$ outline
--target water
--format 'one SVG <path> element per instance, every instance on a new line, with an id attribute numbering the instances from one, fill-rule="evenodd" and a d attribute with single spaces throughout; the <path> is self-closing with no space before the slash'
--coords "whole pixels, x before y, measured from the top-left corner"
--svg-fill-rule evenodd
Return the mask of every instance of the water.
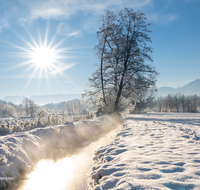
<path id="1" fill-rule="evenodd" d="M 18 190 L 75 190 L 85 190 L 87 186 L 86 180 L 91 168 L 93 163 L 92 159 L 94 155 L 94 151 L 100 147 L 109 144 L 117 133 L 118 129 L 115 129 L 105 135 L 97 141 L 93 142 L 88 146 L 80 150 L 75 154 L 71 156 L 55 162 L 54 160 L 42 160 L 37 163 L 36 167 L 33 172 L 29 174 L 23 184 Z"/>

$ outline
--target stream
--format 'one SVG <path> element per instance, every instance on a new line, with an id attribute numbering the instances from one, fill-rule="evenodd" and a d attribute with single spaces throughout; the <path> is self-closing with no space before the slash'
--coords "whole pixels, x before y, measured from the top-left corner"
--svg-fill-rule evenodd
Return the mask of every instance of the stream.
<path id="1" fill-rule="evenodd" d="M 107 145 L 112 141 L 119 130 L 118 128 L 106 134 L 101 138 L 78 151 L 78 153 L 74 154 L 69 157 L 65 157 L 64 159 L 58 160 L 56 162 L 53 160 L 40 160 L 37 164 L 33 172 L 27 175 L 26 180 L 23 180 L 23 184 L 21 186 L 18 190 L 57 190 L 85 190 L 87 186 L 87 175 L 89 175 L 91 169 L 93 164 L 93 160 L 92 159 L 94 155 L 94 151 L 103 146 Z"/>

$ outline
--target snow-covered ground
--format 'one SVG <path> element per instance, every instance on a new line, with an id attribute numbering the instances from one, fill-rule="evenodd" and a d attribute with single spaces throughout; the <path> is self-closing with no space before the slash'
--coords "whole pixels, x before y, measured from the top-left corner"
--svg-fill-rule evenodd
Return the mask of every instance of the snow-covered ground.
<path id="1" fill-rule="evenodd" d="M 123 121 L 123 130 L 119 133 L 114 141 L 110 144 L 100 148 L 95 152 L 94 163 L 93 167 L 91 171 L 91 175 L 88 179 L 88 190 L 105 190 L 109 189 L 116 190 L 130 189 L 137 190 L 193 190 L 200 190 L 200 114 L 178 113 L 162 113 L 158 114 L 154 114 L 128 115 Z"/>
<path id="2" fill-rule="evenodd" d="M 66 122 L 66 118 L 65 118 L 61 115 L 56 115 L 50 114 L 52 115 L 47 115 L 38 121 L 39 118 L 22 117 L 4 118 L 0 118 L 0 136 L 2 136 L 17 132 L 23 132 L 36 128 L 50 126 L 50 125 L 52 126 L 65 123 Z M 73 117 L 69 117 L 68 116 L 67 121 L 71 121 Z"/>
<path id="3" fill-rule="evenodd" d="M 0 189 L 7 186 L 10 182 L 12 186 L 14 185 L 13 181 L 19 181 L 23 175 L 31 172 L 34 168 L 37 162 L 43 159 L 51 159 L 55 160 L 63 158 L 72 154 L 82 147 L 99 138 L 104 134 L 116 127 L 115 121 L 108 116 L 103 116 L 98 118 L 86 121 L 81 121 L 73 123 L 66 123 L 63 125 L 54 126 L 52 127 L 38 128 L 28 131 L 15 133 L 4 136 L 0 136 Z"/>

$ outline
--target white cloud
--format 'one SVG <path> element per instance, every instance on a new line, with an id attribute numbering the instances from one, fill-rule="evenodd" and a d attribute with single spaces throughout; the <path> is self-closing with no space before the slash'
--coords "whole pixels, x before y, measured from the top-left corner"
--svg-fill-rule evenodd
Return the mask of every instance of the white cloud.
<path id="1" fill-rule="evenodd" d="M 120 10 L 125 7 L 127 7 L 137 9 L 148 5 L 153 1 L 151 0 L 103 0 L 99 1 L 95 0 L 15 0 L 15 5 L 10 5 L 8 2 L 6 8 L 11 10 L 12 11 L 19 13 L 21 19 L 25 21 L 25 20 L 41 18 L 46 19 L 59 19 L 59 20 L 68 18 L 77 14 L 83 13 L 86 14 L 90 13 L 94 15 L 102 15 L 103 11 L 107 9 Z M 15 6 L 14 10 L 11 6 Z"/>
<path id="2" fill-rule="evenodd" d="M 103 0 L 99 1 L 95 0 L 13 0 L 11 4 L 6 0 L 3 7 L 4 8 L 0 7 L 0 18 L 5 17 L 6 20 L 19 21 L 22 23 L 30 23 L 35 20 L 39 18 L 46 19 L 54 19 L 62 21 L 76 16 L 81 16 L 82 26 L 83 29 L 91 31 L 92 29 L 96 31 L 97 26 L 99 26 L 101 15 L 105 12 L 103 11 L 108 9 L 113 11 L 117 11 L 121 10 L 126 7 L 135 9 L 135 11 L 140 10 L 146 10 L 147 12 L 151 11 L 155 4 L 154 0 Z M 164 24 L 168 22 L 172 22 L 173 20 L 177 19 L 177 15 L 163 15 L 163 13 L 158 13 L 160 14 L 150 15 L 152 21 L 157 21 L 164 20 Z M 77 34 L 78 28 L 76 31 L 72 31 L 71 34 Z M 6 25 L 4 24 L 2 25 L 0 21 L 0 29 Z M 167 0 L 165 4 L 167 4 Z"/>
<path id="3" fill-rule="evenodd" d="M 149 21 L 154 23 L 167 25 L 174 21 L 175 20 L 179 18 L 179 15 L 168 14 L 158 13 L 153 13 L 155 14 L 151 14 L 147 15 L 147 17 Z"/>
<path id="4" fill-rule="evenodd" d="M 70 81 L 65 80 L 66 83 L 73 84 L 75 85 L 75 83 Z"/>
<path id="5" fill-rule="evenodd" d="M 61 22 L 57 27 L 56 33 L 61 36 L 70 37 L 79 37 L 81 35 L 81 31 L 80 31 L 69 26 L 70 25 L 65 22 Z"/>
<path id="6" fill-rule="evenodd" d="M 78 63 L 72 63 L 68 64 L 67 65 L 65 64 L 61 64 L 56 66 L 56 68 L 54 68 L 48 73 L 52 75 L 56 75 L 56 74 L 64 72 L 64 71 L 69 69 L 76 65 Z"/>
<path id="7" fill-rule="evenodd" d="M 6 20 L 0 20 L 0 32 L 2 32 L 2 28 L 7 27 L 7 23 Z"/>

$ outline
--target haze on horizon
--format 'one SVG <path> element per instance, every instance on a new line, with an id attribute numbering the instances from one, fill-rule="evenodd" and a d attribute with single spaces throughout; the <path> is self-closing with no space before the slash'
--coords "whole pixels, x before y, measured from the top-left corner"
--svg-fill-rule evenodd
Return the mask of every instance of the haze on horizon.
<path id="1" fill-rule="evenodd" d="M 157 87 L 166 86 L 176 88 L 181 87 L 194 80 L 199 79 L 200 61 L 199 47 L 200 39 L 199 34 L 200 26 L 198 19 L 200 16 L 199 10 L 200 4 L 199 0 L 155 1 L 157 0 L 137 0 L 133 1 L 129 0 L 118 0 L 114 2 L 110 0 L 101 3 L 84 0 L 81 5 L 78 0 L 73 1 L 69 0 L 51 1 L 46 0 L 38 1 L 12 0 L 10 1 L 1 3 L 0 12 L 0 76 L 1 90 L 0 99 L 6 96 L 21 95 L 29 97 L 33 95 L 74 94 L 81 94 L 87 87 L 88 79 L 96 68 L 92 65 L 99 61 L 92 50 L 97 43 L 96 32 L 101 25 L 101 17 L 105 10 L 109 9 L 116 12 L 125 7 L 132 8 L 135 10 L 139 10 L 147 15 L 148 21 L 152 23 L 151 30 L 152 46 L 154 50 L 152 55 L 154 60 L 153 64 L 160 73 L 158 77 Z"/>

